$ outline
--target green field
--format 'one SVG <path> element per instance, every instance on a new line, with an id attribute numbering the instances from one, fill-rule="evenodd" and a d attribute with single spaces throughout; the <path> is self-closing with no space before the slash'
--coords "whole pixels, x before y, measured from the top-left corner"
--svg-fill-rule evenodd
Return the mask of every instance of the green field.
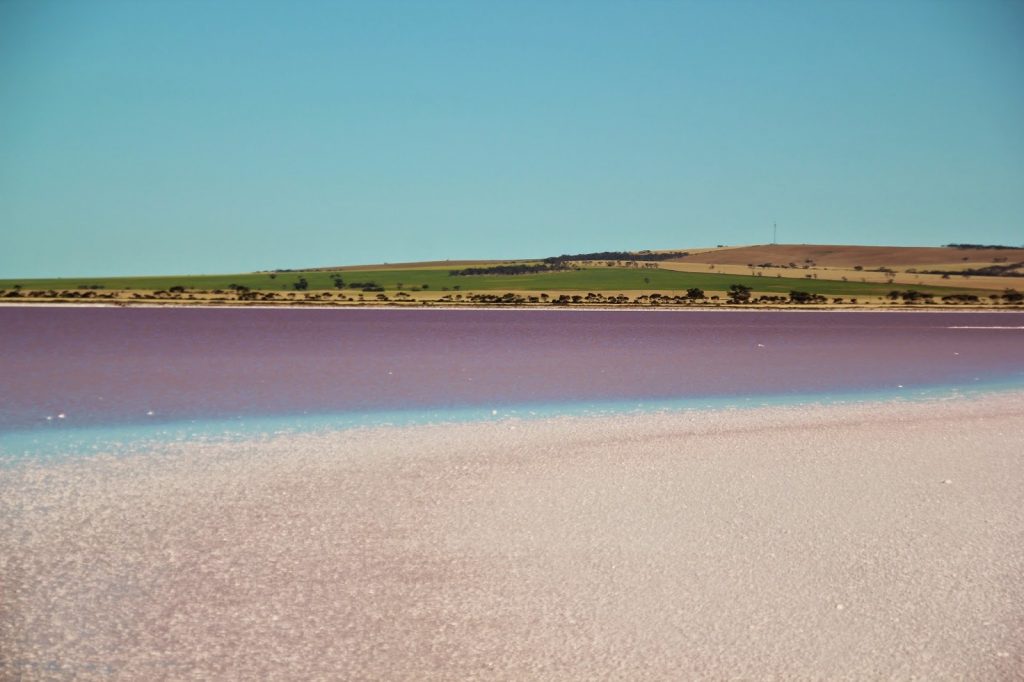
<path id="1" fill-rule="evenodd" d="M 913 289 L 938 295 L 980 292 L 962 287 L 911 286 L 903 284 L 866 283 L 808 279 L 683 272 L 659 269 L 595 268 L 513 276 L 451 276 L 448 269 L 370 270 L 331 272 L 246 273 L 242 274 L 108 278 L 0 279 L 0 289 L 10 289 L 19 284 L 24 291 L 41 290 L 71 290 L 97 286 L 105 289 L 158 290 L 179 286 L 196 291 L 226 289 L 233 284 L 264 291 L 295 291 L 294 284 L 303 277 L 307 280 L 309 290 L 336 289 L 332 277 L 341 275 L 348 291 L 359 291 L 348 287 L 351 282 L 374 283 L 390 291 L 404 290 L 453 291 L 607 291 L 640 290 L 665 293 L 695 287 L 710 291 L 724 291 L 732 284 L 744 284 L 759 292 L 787 294 L 792 290 L 839 296 L 859 296 L 883 295 L 895 289 Z"/>

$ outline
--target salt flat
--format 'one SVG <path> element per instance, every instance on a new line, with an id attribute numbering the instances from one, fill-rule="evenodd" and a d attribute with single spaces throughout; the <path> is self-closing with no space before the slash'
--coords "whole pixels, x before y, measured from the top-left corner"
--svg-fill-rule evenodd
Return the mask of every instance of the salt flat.
<path id="1" fill-rule="evenodd" d="M 170 445 L 156 453 L 27 464 L 0 471 L 0 677 L 22 679 L 292 678 L 513 679 L 752 677 L 1020 678 L 1024 665 L 1024 392 L 968 399 L 645 414 L 364 429 L 263 438 L 246 442 Z"/>

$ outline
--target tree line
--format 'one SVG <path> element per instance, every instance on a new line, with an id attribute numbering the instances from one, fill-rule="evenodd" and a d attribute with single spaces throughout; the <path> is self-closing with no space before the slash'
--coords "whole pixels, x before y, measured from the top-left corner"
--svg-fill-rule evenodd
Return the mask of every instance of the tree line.
<path id="1" fill-rule="evenodd" d="M 519 264 L 482 267 L 473 267 L 449 271 L 450 276 L 496 275 L 516 275 L 533 274 L 547 272 L 569 270 L 569 266 L 559 263 L 545 263 L 538 264 Z"/>
<path id="2" fill-rule="evenodd" d="M 607 260 L 620 261 L 661 261 L 688 256 L 689 252 L 678 251 L 660 252 L 643 251 L 637 252 L 611 251 L 574 254 L 565 254 L 543 259 L 544 263 L 555 264 L 573 261 Z"/>
<path id="3" fill-rule="evenodd" d="M 999 250 L 1003 250 L 1018 249 L 1023 247 L 1000 245 L 990 245 L 967 243 L 951 243 L 949 244 L 943 245 L 948 248 L 954 248 L 964 250 L 982 250 L 986 249 Z"/>

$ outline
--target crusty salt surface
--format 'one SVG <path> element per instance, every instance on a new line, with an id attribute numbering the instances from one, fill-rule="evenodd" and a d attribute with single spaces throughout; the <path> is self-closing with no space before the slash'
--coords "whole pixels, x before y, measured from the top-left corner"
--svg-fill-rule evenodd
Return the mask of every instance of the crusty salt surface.
<path id="1" fill-rule="evenodd" d="M 271 438 L 242 443 L 168 446 L 166 452 L 21 466 L 0 471 L 0 678 L 486 678 L 881 677 L 1014 677 L 1024 666 L 1024 392 L 968 400 L 675 413 L 367 429 Z"/>

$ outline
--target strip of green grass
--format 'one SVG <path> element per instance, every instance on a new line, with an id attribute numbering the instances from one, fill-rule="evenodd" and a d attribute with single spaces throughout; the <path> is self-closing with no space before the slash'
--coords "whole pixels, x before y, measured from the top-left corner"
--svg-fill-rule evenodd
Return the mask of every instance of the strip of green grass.
<path id="1" fill-rule="evenodd" d="M 451 276 L 447 269 L 376 270 L 335 272 L 248 273 L 238 274 L 111 278 L 0 279 L 0 289 L 10 289 L 19 283 L 23 290 L 69 290 L 95 286 L 111 289 L 158 290 L 178 286 L 199 290 L 226 289 L 233 284 L 265 291 L 295 291 L 294 285 L 301 277 L 307 280 L 309 290 L 335 289 L 333 277 L 340 275 L 346 284 L 372 282 L 390 291 L 421 289 L 436 291 L 459 289 L 463 291 L 503 290 L 538 291 L 592 291 L 645 290 L 654 292 L 683 291 L 692 287 L 723 292 L 732 284 L 743 284 L 757 291 L 785 294 L 793 290 L 836 296 L 883 295 L 895 289 L 909 289 L 941 295 L 956 293 L 980 293 L 969 288 L 908 285 L 707 273 L 693 273 L 656 269 L 608 268 L 587 269 L 514 276 Z"/>

